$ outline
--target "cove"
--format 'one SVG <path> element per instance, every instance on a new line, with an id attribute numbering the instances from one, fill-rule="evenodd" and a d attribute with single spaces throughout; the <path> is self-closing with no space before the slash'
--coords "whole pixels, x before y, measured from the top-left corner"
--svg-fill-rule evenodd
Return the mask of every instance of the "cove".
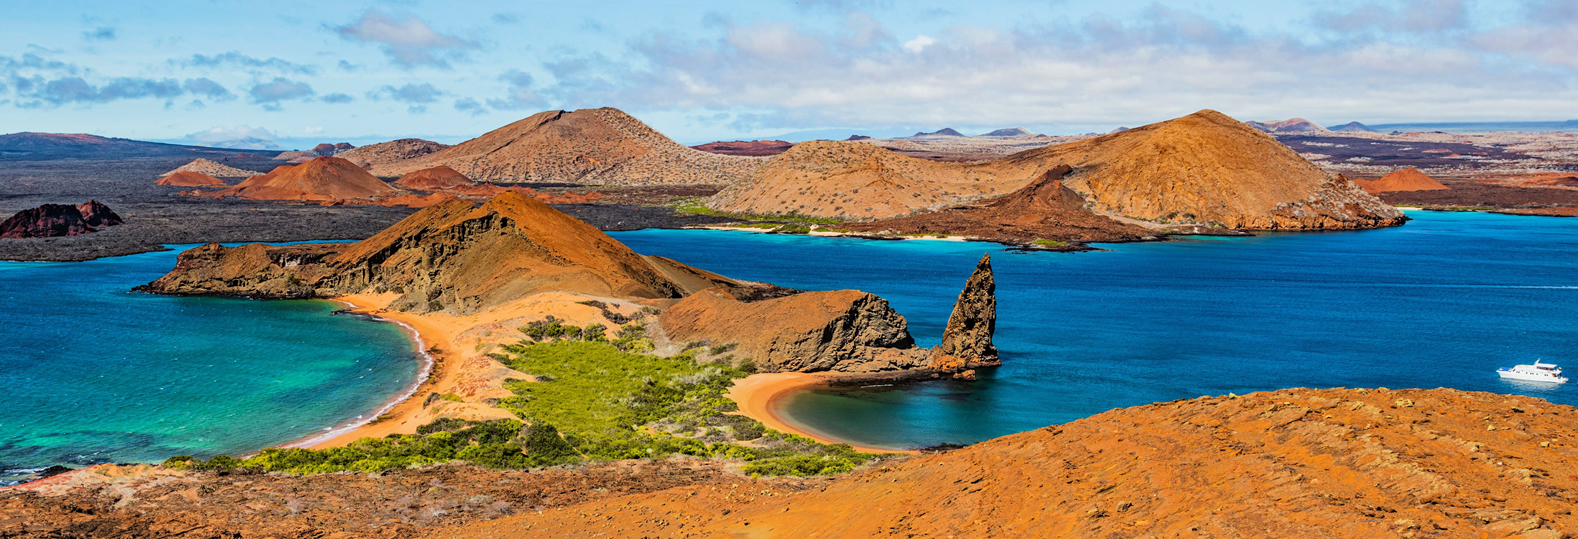
<path id="1" fill-rule="evenodd" d="M 241 299 L 163 296 L 130 291 L 170 271 L 180 250 L 192 246 L 171 246 L 176 250 L 72 263 L 0 263 L 0 311 L 6 314 L 0 340 L 0 384 L 8 394 L 0 409 L 0 483 L 25 471 L 56 464 L 83 465 L 104 462 L 157 462 L 180 453 L 201 456 L 242 453 L 297 440 L 369 414 L 413 384 L 421 365 L 416 347 L 401 327 L 360 316 L 332 314 L 344 306 L 331 301 L 256 301 Z"/>
<path id="2" fill-rule="evenodd" d="M 1186 238 L 1168 242 L 1104 245 L 1106 252 L 1069 253 L 1015 252 L 993 244 L 933 241 L 887 241 L 693 230 L 647 230 L 612 234 L 638 252 L 664 256 L 728 276 L 811 290 L 858 288 L 884 297 L 909 320 L 911 333 L 922 346 L 937 343 L 960 288 L 982 252 L 992 252 L 998 287 L 999 318 L 996 339 L 1004 364 L 975 382 L 931 381 L 890 387 L 817 389 L 788 396 L 778 410 L 795 425 L 859 444 L 909 448 L 948 443 L 964 444 L 1078 419 L 1116 408 L 1202 396 L 1297 387 L 1441 387 L 1535 396 L 1562 404 L 1578 404 L 1574 384 L 1554 387 L 1501 381 L 1494 369 L 1540 358 L 1578 368 L 1578 219 L 1416 211 L 1403 227 L 1355 232 L 1261 234 L 1253 237 Z"/>

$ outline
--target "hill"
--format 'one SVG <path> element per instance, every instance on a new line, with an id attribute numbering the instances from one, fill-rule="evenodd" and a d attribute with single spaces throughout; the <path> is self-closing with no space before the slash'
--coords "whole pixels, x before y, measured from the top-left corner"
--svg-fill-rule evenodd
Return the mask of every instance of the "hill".
<path id="1" fill-rule="evenodd" d="M 1375 133 L 1377 131 L 1359 122 L 1351 122 L 1330 128 L 1331 131 L 1336 132 L 1356 132 Z"/>
<path id="2" fill-rule="evenodd" d="M 370 170 L 379 175 L 392 176 L 444 164 L 477 181 L 622 185 L 731 184 L 748 175 L 761 161 L 753 158 L 719 155 L 681 146 L 616 108 L 542 112 L 460 144 L 412 159 L 372 165 Z"/>
<path id="3" fill-rule="evenodd" d="M 149 157 L 177 157 L 184 156 L 219 158 L 235 156 L 237 151 L 227 149 L 148 142 L 83 134 L 65 134 L 23 132 L 0 135 L 0 158 L 22 158 L 35 160 L 50 159 L 103 159 Z M 274 152 L 260 152 L 270 156 Z"/>
<path id="4" fill-rule="evenodd" d="M 711 153 L 727 155 L 765 157 L 780 154 L 792 147 L 794 143 L 778 140 L 754 140 L 749 141 L 715 142 L 691 147 L 694 149 Z"/>
<path id="5" fill-rule="evenodd" d="M 1306 119 L 1294 118 L 1290 120 L 1266 122 L 1249 122 L 1248 125 L 1264 132 L 1276 134 L 1293 134 L 1326 133 L 1327 129 Z"/>
<path id="6" fill-rule="evenodd" d="M 620 537 L 669 536 L 680 530 L 693 537 L 1276 537 L 1321 538 L 1420 537 L 1513 537 L 1555 539 L 1578 527 L 1571 505 L 1578 501 L 1578 476 L 1571 473 L 1578 409 L 1528 397 L 1449 390 L 1290 389 L 1239 396 L 1207 397 L 1119 409 L 1074 421 L 861 471 L 821 488 L 798 490 L 756 480 L 730 488 L 706 485 L 619 497 L 445 530 L 447 537 L 554 537 L 566 530 L 600 530 Z"/>
<path id="7" fill-rule="evenodd" d="M 1341 176 L 1328 177 L 1326 173 L 1275 139 L 1221 113 L 1206 110 L 1180 118 L 1081 141 L 1022 152 L 993 163 L 999 166 L 1025 168 L 1065 162 L 1075 169 L 1064 183 L 1083 196 L 1094 211 L 1164 224 L 1198 223 L 1245 230 L 1344 229 L 1399 225 L 1406 219 L 1400 212 L 1369 195 Z"/>
<path id="8" fill-rule="evenodd" d="M 894 219 L 843 224 L 840 228 L 860 232 L 911 235 L 940 234 L 985 239 L 1003 243 L 1081 249 L 1083 243 L 1138 240 L 1155 235 L 1151 230 L 1093 213 L 1085 208 L 1085 201 L 1076 193 L 1064 186 L 1061 181 L 1071 170 L 1068 166 L 1061 166 L 1045 174 L 1041 179 L 1011 194 L 969 205 Z"/>
<path id="9" fill-rule="evenodd" d="M 1009 128 L 999 129 L 986 133 L 980 136 L 997 137 L 1031 136 L 1035 135 L 1023 127 L 1016 127 L 1014 128 Z"/>
<path id="10" fill-rule="evenodd" d="M 440 191 L 464 188 L 473 186 L 476 184 L 465 176 L 446 166 L 441 166 L 415 171 L 402 176 L 392 183 L 399 188 L 427 191 Z"/>
<path id="11" fill-rule="evenodd" d="M 941 136 L 954 137 L 961 137 L 966 136 L 961 133 L 951 128 L 944 128 L 930 133 L 924 132 L 918 132 L 911 137 Z"/>
<path id="12" fill-rule="evenodd" d="M 1003 172 L 992 166 L 970 166 L 942 163 L 908 157 L 866 142 L 838 141 L 806 141 L 798 144 L 786 152 L 768 160 L 748 179 L 730 186 L 708 200 L 708 207 L 728 212 L 756 214 L 796 214 L 854 220 L 888 218 L 907 215 L 917 211 L 949 207 L 986 197 L 1006 194 L 1027 184 L 1027 173 L 1019 170 Z"/>
<path id="13" fill-rule="evenodd" d="M 1376 180 L 1353 180 L 1359 186 L 1372 195 L 1386 192 L 1437 190 L 1445 190 L 1449 188 L 1416 168 L 1410 167 L 1386 174 Z"/>
<path id="14" fill-rule="evenodd" d="M 187 170 L 177 170 L 155 181 L 155 185 L 172 186 L 195 187 L 202 186 L 216 186 L 225 185 L 224 181 L 209 175 Z"/>
<path id="15" fill-rule="evenodd" d="M 334 157 L 319 157 L 299 165 L 281 166 L 266 174 L 252 177 L 231 188 L 216 192 L 214 196 L 231 196 L 253 200 L 286 200 L 322 202 L 398 195 L 400 191 L 346 160 Z"/>
<path id="16" fill-rule="evenodd" d="M 103 227 L 125 224 L 123 219 L 107 206 L 94 200 L 79 205 L 59 204 L 45 204 L 38 207 L 22 210 L 0 223 L 0 238 L 18 239 L 74 236 L 92 233 Z"/>
<path id="17" fill-rule="evenodd" d="M 807 142 L 767 161 L 749 180 L 726 188 L 707 202 L 710 207 L 727 212 L 769 214 L 791 213 L 846 219 L 881 219 L 946 208 L 1014 192 L 1061 164 L 1073 167 L 1063 183 L 1084 199 L 1095 213 L 1141 219 L 1162 227 L 1173 224 L 1191 224 L 1241 229 L 1338 229 L 1399 225 L 1404 216 L 1341 177 L 1331 177 L 1272 137 L 1214 111 L 1203 111 L 1189 116 L 1070 143 L 1031 149 L 988 162 L 950 164 L 913 159 L 861 142 Z"/>
<path id="18" fill-rule="evenodd" d="M 165 174 L 167 176 L 182 172 L 193 172 L 199 174 L 216 177 L 244 178 L 257 175 L 262 173 L 237 168 L 226 165 L 204 158 L 198 158 Z"/>
<path id="19" fill-rule="evenodd" d="M 428 155 L 448 147 L 440 143 L 421 139 L 407 138 L 369 145 L 346 150 L 339 153 L 335 156 L 349 161 L 361 167 L 370 169 L 377 166 L 413 159 Z"/>

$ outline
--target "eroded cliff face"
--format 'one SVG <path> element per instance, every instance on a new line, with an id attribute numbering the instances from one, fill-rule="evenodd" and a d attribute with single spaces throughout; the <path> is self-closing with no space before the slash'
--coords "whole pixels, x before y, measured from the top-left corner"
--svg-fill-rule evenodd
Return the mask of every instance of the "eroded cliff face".
<path id="1" fill-rule="evenodd" d="M 995 281 L 989 254 L 982 258 L 959 296 L 941 341 L 931 352 L 928 367 L 933 370 L 953 372 L 1001 364 L 993 340 L 996 318 Z"/>
<path id="2" fill-rule="evenodd" d="M 734 343 L 736 355 L 754 360 L 759 369 L 768 372 L 824 372 L 869 373 L 905 370 L 923 366 L 927 352 L 916 347 L 907 329 L 907 321 L 890 307 L 886 300 L 871 294 L 855 290 L 804 292 L 758 300 L 749 296 L 749 291 L 713 288 L 686 298 L 663 312 L 658 321 L 671 341 L 683 342 Z"/>

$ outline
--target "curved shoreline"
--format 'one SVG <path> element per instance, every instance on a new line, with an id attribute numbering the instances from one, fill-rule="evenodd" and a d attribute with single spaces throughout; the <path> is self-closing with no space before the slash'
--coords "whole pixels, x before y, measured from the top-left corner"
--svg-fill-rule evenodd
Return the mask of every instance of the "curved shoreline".
<path id="1" fill-rule="evenodd" d="M 393 323 L 404 329 L 408 336 L 415 344 L 422 363 L 414 380 L 405 390 L 384 402 L 373 413 L 362 415 L 346 424 L 328 428 L 323 432 L 277 446 L 283 448 L 311 448 L 334 447 L 344 445 L 356 439 L 371 435 L 358 435 L 338 443 L 331 443 L 360 431 L 409 401 L 429 380 L 438 361 L 429 351 L 432 347 L 422 333 L 417 328 L 396 316 L 392 317 L 385 313 L 374 313 L 378 310 L 372 304 L 358 304 L 353 298 L 341 297 L 330 300 L 347 305 L 347 311 L 371 317 L 380 322 Z"/>
<path id="2" fill-rule="evenodd" d="M 857 451 L 867 453 L 900 453 L 917 454 L 917 450 L 890 448 L 866 445 L 835 438 L 826 434 L 792 425 L 778 409 L 783 400 L 799 392 L 832 385 L 834 378 L 808 373 L 765 373 L 752 375 L 734 382 L 725 396 L 738 404 L 740 414 L 758 420 L 771 429 L 812 439 L 827 444 L 849 444 Z"/>

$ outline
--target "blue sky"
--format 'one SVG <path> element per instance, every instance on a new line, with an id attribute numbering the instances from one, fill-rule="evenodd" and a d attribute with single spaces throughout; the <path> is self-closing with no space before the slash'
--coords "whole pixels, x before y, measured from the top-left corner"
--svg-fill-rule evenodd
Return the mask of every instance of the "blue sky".
<path id="1" fill-rule="evenodd" d="M 0 131 L 86 132 L 128 138 L 214 143 L 248 137 L 294 146 L 320 141 L 366 143 L 411 135 L 454 143 L 542 110 L 608 106 L 622 108 L 682 142 L 758 137 L 815 129 L 852 128 L 883 134 L 952 126 L 968 133 L 1013 125 L 1050 133 L 1106 131 L 1214 108 L 1246 121 L 1306 117 L 1321 124 L 1578 119 L 1578 3 L 1570 0 L 1362 0 L 1319 2 L 1010 1 L 928 2 L 825 0 L 737 2 L 308 2 L 168 1 L 155 3 L 5 0 L 0 25 Z"/>

